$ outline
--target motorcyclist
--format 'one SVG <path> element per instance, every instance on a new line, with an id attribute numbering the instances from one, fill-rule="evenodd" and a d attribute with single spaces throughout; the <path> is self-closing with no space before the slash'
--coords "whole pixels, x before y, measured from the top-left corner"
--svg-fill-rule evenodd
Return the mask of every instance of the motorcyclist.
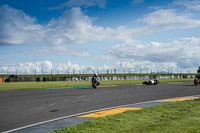
<path id="1" fill-rule="evenodd" d="M 92 88 L 96 88 L 100 83 L 99 81 L 98 83 L 98 74 L 94 74 L 92 78 Z"/>
<path id="2" fill-rule="evenodd" d="M 150 85 L 156 85 L 160 82 L 159 81 L 155 79 L 153 80 L 148 80 L 143 82 L 143 84 Z"/>
<path id="3" fill-rule="evenodd" d="M 197 71 L 196 77 L 200 79 L 200 66 Z"/>
<path id="4" fill-rule="evenodd" d="M 196 85 L 200 84 L 199 80 L 200 82 L 200 66 L 197 71 L 196 77 L 195 77 L 194 81 L 194 85 L 198 86 Z"/>

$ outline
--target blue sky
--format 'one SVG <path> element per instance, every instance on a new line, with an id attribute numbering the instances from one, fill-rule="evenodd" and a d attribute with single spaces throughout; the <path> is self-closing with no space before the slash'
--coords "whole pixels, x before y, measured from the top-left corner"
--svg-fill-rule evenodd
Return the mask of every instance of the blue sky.
<path id="1" fill-rule="evenodd" d="M 108 69 L 117 69 L 119 72 L 124 70 L 129 71 L 136 72 L 140 69 L 147 71 L 164 71 L 173 70 L 175 73 L 178 69 L 186 72 L 189 70 L 195 72 L 200 65 L 199 61 L 200 43 L 200 0 L 106 0 L 53 0 L 49 1 L 45 0 L 0 0 L 0 73 L 5 73 L 9 70 L 10 74 L 15 72 L 22 73 L 26 70 L 27 73 L 33 73 L 35 69 L 48 73 L 51 69 L 55 72 L 65 73 L 74 69 L 77 72 L 85 71 L 90 72 L 99 70 L 102 71 Z"/>

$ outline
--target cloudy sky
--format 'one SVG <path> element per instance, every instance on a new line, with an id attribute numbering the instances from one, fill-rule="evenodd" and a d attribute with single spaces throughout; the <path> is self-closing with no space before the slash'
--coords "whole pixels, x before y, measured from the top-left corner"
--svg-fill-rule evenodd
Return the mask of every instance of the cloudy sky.
<path id="1" fill-rule="evenodd" d="M 54 73 L 70 73 L 74 70 L 77 72 L 90 72 L 97 69 L 101 71 L 109 69 L 117 69 L 117 71 L 130 70 L 137 73 L 141 68 L 144 71 L 166 71 L 171 70 L 175 72 L 182 70 L 184 72 L 191 71 L 195 72 L 200 65 L 200 0 L 106 0 L 38 0 L 0 0 L 0 74 L 9 72 L 12 73 L 18 72 L 19 73 L 33 73 L 36 68 L 38 73 L 49 73 L 52 69 Z"/>

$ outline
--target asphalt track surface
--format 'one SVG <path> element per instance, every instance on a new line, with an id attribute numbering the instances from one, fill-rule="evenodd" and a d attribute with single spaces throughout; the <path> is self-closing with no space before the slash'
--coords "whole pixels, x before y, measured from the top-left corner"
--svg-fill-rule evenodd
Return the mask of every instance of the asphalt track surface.
<path id="1" fill-rule="evenodd" d="M 2 132 L 18 128 L 37 123 L 61 117 L 80 113 L 95 110 L 117 106 L 157 100 L 164 99 L 180 97 L 196 95 L 200 95 L 200 86 L 194 86 L 192 82 L 186 82 L 188 83 L 183 83 L 161 84 L 148 86 L 144 85 L 136 85 L 118 86 L 114 86 L 100 87 L 96 89 L 93 89 L 89 87 L 81 88 L 61 88 L 53 89 L 31 90 L 2 91 L 0 91 L 0 132 Z"/>

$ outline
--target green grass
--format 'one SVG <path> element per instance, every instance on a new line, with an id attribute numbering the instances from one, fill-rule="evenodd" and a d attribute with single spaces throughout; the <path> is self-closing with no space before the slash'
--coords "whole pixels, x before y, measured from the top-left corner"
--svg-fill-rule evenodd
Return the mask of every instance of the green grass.
<path id="1" fill-rule="evenodd" d="M 197 101 L 186 101 L 163 104 L 162 104 L 139 110 L 131 111 L 127 111 L 123 113 L 104 117 L 91 120 L 80 124 L 75 124 L 77 125 L 65 128 L 64 128 L 60 130 L 56 130 L 54 133 L 200 133 L 200 100 L 195 100 Z"/>
<path id="2" fill-rule="evenodd" d="M 61 81 L 56 81 L 52 82 L 4 82 L 0 84 L 0 90 L 14 90 L 31 89 L 37 89 L 54 88 L 63 87 L 80 86 L 89 86 L 90 84 L 90 82 L 88 81 L 77 81 L 79 82 L 71 81 L 65 81 L 67 82 Z"/>
<path id="3" fill-rule="evenodd" d="M 82 86 L 91 86 L 91 81 L 56 81 L 52 82 L 6 82 L 0 83 L 0 90 L 14 90 L 31 89 L 39 89 L 52 88 L 65 87 Z M 112 81 L 100 81 L 101 85 L 101 86 L 112 85 L 125 85 L 138 84 L 142 84 L 143 81 L 146 81 L 144 80 L 114 80 Z M 194 80 L 192 79 L 160 79 L 159 82 L 161 83 L 178 82 L 190 82 Z"/>

